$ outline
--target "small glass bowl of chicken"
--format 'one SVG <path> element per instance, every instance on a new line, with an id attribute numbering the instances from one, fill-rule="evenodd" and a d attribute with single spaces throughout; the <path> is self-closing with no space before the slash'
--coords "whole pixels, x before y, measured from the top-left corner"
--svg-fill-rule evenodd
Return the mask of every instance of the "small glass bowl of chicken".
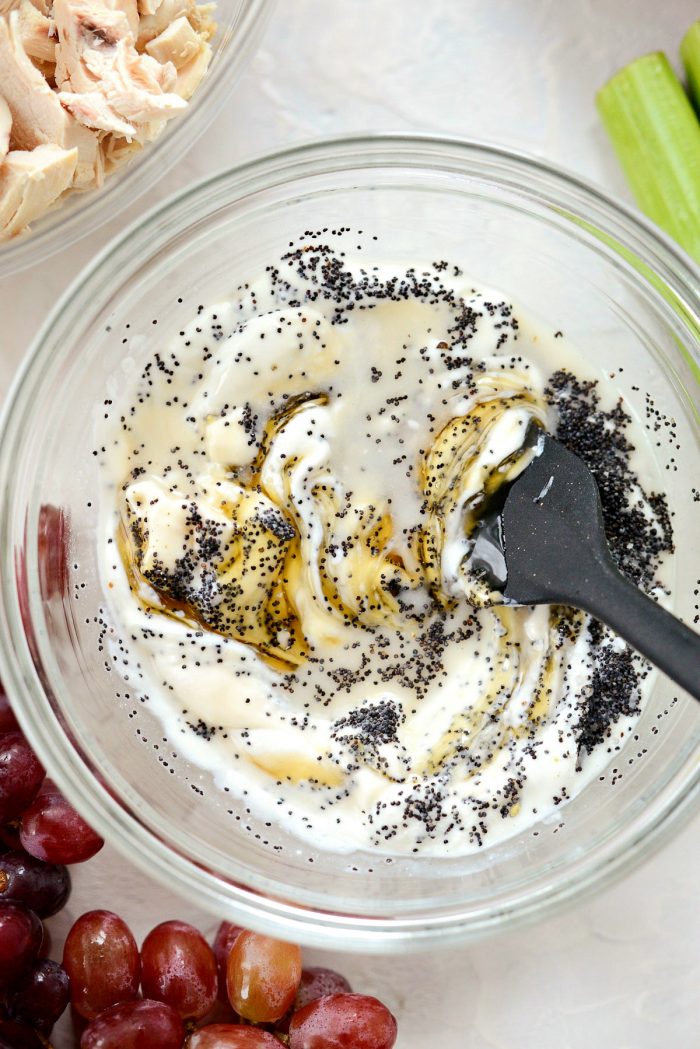
<path id="1" fill-rule="evenodd" d="M 181 158 L 214 117 L 258 39 L 272 0 L 0 0 L 0 277 L 42 260 L 100 226 L 137 198 Z"/>

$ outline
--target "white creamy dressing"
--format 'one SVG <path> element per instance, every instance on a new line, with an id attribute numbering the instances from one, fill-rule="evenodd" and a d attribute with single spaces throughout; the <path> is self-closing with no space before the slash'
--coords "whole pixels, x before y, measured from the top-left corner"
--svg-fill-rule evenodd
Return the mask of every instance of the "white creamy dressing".
<path id="1" fill-rule="evenodd" d="M 202 309 L 190 327 L 164 347 L 99 437 L 104 448 L 102 504 L 104 581 L 115 623 L 139 661 L 147 696 L 185 757 L 207 769 L 254 813 L 331 850 L 371 848 L 390 853 L 460 854 L 510 836 L 545 817 L 596 777 L 635 723 L 632 717 L 619 718 L 605 744 L 580 755 L 575 732 L 593 667 L 585 616 L 575 616 L 569 638 L 549 608 L 478 607 L 469 573 L 466 519 L 485 483 L 518 473 L 524 435 L 531 420 L 553 423 L 543 390 L 555 367 L 587 374 L 573 350 L 504 304 L 499 293 L 475 290 L 464 277 L 431 272 L 431 279 L 450 289 L 451 301 L 380 298 L 337 315 L 337 302 L 315 295 L 315 282 L 297 274 L 293 288 L 265 276 L 229 301 Z M 154 578 L 179 579 L 186 554 L 189 592 L 206 594 L 195 609 L 163 605 Z M 466 344 L 454 345 L 455 302 L 463 300 L 478 314 Z M 434 451 L 447 426 L 463 418 L 441 454 Z M 123 542 L 130 525 L 137 527 L 141 546 Z M 137 572 L 128 571 L 118 548 L 140 562 Z M 213 608 L 220 633 L 202 628 Z M 388 268 L 370 274 L 375 283 L 400 271 Z M 446 477 L 453 478 L 438 503 L 433 494 Z M 430 571 L 421 563 L 427 549 L 433 552 Z"/>

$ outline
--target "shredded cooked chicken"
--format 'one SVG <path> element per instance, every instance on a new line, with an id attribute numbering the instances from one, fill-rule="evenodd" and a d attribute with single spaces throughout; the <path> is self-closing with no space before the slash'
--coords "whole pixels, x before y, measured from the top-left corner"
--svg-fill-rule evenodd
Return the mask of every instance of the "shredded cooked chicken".
<path id="1" fill-rule="evenodd" d="M 33 151 L 11 151 L 5 158 L 0 171 L 0 237 L 9 237 L 27 227 L 31 221 L 46 211 L 71 183 L 75 171 L 78 153 L 77 149 L 67 150 L 51 144 L 38 146 Z"/>
<path id="2" fill-rule="evenodd" d="M 45 67 L 55 66 L 56 58 L 56 44 L 55 25 L 52 19 L 35 7 L 31 0 L 21 0 L 17 7 L 20 38 L 23 48 L 34 64 L 40 67 Z"/>
<path id="3" fill-rule="evenodd" d="M 202 50 L 200 37 L 185 16 L 180 16 L 161 33 L 146 44 L 145 49 L 148 54 L 163 64 L 171 62 L 177 70 L 200 54 Z"/>
<path id="4" fill-rule="evenodd" d="M 213 53 L 209 42 L 217 29 L 212 18 L 214 4 L 199 5 L 193 0 L 0 0 L 0 242 L 27 231 L 28 225 L 73 190 L 100 188 L 105 175 L 126 162 L 162 131 L 168 121 L 182 111 L 204 77 Z"/>
<path id="5" fill-rule="evenodd" d="M 9 107 L 2 97 L 0 97 L 0 162 L 5 157 L 9 150 L 10 135 L 12 124 L 12 116 Z"/>

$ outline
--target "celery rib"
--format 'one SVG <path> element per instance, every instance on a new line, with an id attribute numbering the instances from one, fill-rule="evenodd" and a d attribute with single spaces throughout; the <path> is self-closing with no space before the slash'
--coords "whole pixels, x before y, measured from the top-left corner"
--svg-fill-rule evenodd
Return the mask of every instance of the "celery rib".
<path id="1" fill-rule="evenodd" d="M 686 95 L 667 58 L 662 52 L 656 52 L 637 59 L 621 70 L 598 92 L 596 99 L 598 110 L 637 202 L 643 211 L 681 244 L 690 255 L 700 262 L 700 124 Z"/>
<path id="2" fill-rule="evenodd" d="M 690 95 L 696 111 L 700 112 L 700 21 L 696 21 L 689 29 L 680 44 L 680 54 L 684 67 Z"/>

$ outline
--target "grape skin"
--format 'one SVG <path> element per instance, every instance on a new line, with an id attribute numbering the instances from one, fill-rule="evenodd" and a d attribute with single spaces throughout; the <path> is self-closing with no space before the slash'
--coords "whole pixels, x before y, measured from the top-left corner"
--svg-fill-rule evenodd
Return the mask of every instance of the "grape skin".
<path id="1" fill-rule="evenodd" d="M 190 1035 L 185 1044 L 185 1049 L 280 1049 L 281 1042 L 268 1032 L 249 1026 L 226 1024 L 213 1024 L 201 1028 Z"/>
<path id="2" fill-rule="evenodd" d="M 70 982 L 67 973 L 58 963 L 45 959 L 36 963 L 15 985 L 8 1000 L 7 1007 L 11 1019 L 32 1026 L 45 1035 L 49 1035 L 54 1024 L 64 1012 L 70 1000 Z"/>
<path id="3" fill-rule="evenodd" d="M 23 735 L 19 730 L 0 736 L 0 823 L 7 823 L 17 818 L 33 801 L 37 795 L 45 776 L 45 771 Z"/>
<path id="4" fill-rule="evenodd" d="M 0 903 L 0 992 L 11 984 L 23 970 L 29 967 L 37 957 L 42 944 L 43 934 L 42 924 L 36 915 L 24 905 L 16 903 Z"/>
<path id="5" fill-rule="evenodd" d="M 142 1000 L 119 1004 L 108 1009 L 86 1027 L 80 1039 L 80 1049 L 181 1049 L 185 1034 L 185 1030 L 182 1021 L 176 1012 L 166 1004 L 151 1000 Z"/>
<path id="6" fill-rule="evenodd" d="M 49 504 L 45 504 L 40 507 L 37 536 L 38 540 L 38 569 L 40 590 L 43 598 L 47 600 L 56 595 L 66 594 L 68 584 L 68 529 L 63 509 Z"/>
<path id="7" fill-rule="evenodd" d="M 23 851 L 20 838 L 20 828 L 19 819 L 6 824 L 0 824 L 0 853 L 4 850 L 13 851 Z"/>
<path id="8" fill-rule="evenodd" d="M 354 1049 L 393 1049 L 397 1035 L 396 1020 L 387 1008 L 374 997 L 356 994 L 335 994 L 314 1001 L 293 1015 L 289 1029 L 289 1049 L 346 1049 L 350 1046 Z"/>
<path id="9" fill-rule="evenodd" d="M 19 726 L 2 683 L 0 681 L 0 734 L 4 734 L 18 730 Z"/>
<path id="10" fill-rule="evenodd" d="M 218 993 L 220 1001 L 226 1004 L 229 1002 L 226 984 L 226 978 L 227 964 L 230 953 L 239 935 L 243 931 L 242 927 L 224 921 L 219 925 L 213 945 L 213 949 L 217 965 L 218 983 Z"/>
<path id="11" fill-rule="evenodd" d="M 94 856 L 102 847 L 104 842 L 88 825 L 52 783 L 47 783 L 33 802 L 21 817 L 20 838 L 23 848 L 33 856 L 45 862 L 69 865 L 86 861 Z"/>
<path id="12" fill-rule="evenodd" d="M 316 999 L 338 993 L 352 993 L 352 988 L 348 980 L 342 975 L 331 969 L 320 967 L 310 967 L 303 970 L 300 984 L 292 1008 L 275 1026 L 276 1033 L 288 1034 L 292 1015 Z"/>
<path id="13" fill-rule="evenodd" d="M 199 931 L 187 923 L 176 921 L 170 921 L 161 924 L 151 931 L 142 945 L 142 984 L 144 993 L 147 997 L 167 1003 L 185 1020 L 198 1020 L 203 1018 L 215 1004 L 218 990 L 216 961 L 213 951 Z"/>
<path id="14" fill-rule="evenodd" d="M 0 1021 L 0 1049 L 43 1049 L 43 1043 L 37 1034 L 29 1027 L 9 1021 Z"/>
<path id="15" fill-rule="evenodd" d="M 15 850 L 0 856 L 0 901 L 10 901 L 23 903 L 35 912 L 39 918 L 45 919 L 57 913 L 65 904 L 70 893 L 71 885 L 70 875 L 66 867 L 62 865 L 47 864 L 29 855 L 23 851 Z"/>
<path id="16" fill-rule="evenodd" d="M 301 951 L 298 946 L 245 930 L 236 940 L 230 954 L 227 966 L 227 987 L 230 1003 L 239 1015 L 255 1023 L 279 1021 L 292 1005 L 300 983 L 302 970 Z"/>
<path id="17" fill-rule="evenodd" d="M 74 923 L 64 944 L 63 965 L 71 980 L 71 1001 L 76 1013 L 89 1020 L 93 1020 L 106 1008 L 135 998 L 138 992 L 141 970 L 138 948 L 130 929 L 120 917 L 110 911 L 96 910 L 84 914 Z"/>
<path id="18" fill-rule="evenodd" d="M 320 967 L 310 967 L 303 970 L 301 980 L 294 1004 L 294 1012 L 298 1011 L 316 999 L 338 993 L 352 993 L 352 988 L 348 980 L 341 974 L 331 969 Z"/>

